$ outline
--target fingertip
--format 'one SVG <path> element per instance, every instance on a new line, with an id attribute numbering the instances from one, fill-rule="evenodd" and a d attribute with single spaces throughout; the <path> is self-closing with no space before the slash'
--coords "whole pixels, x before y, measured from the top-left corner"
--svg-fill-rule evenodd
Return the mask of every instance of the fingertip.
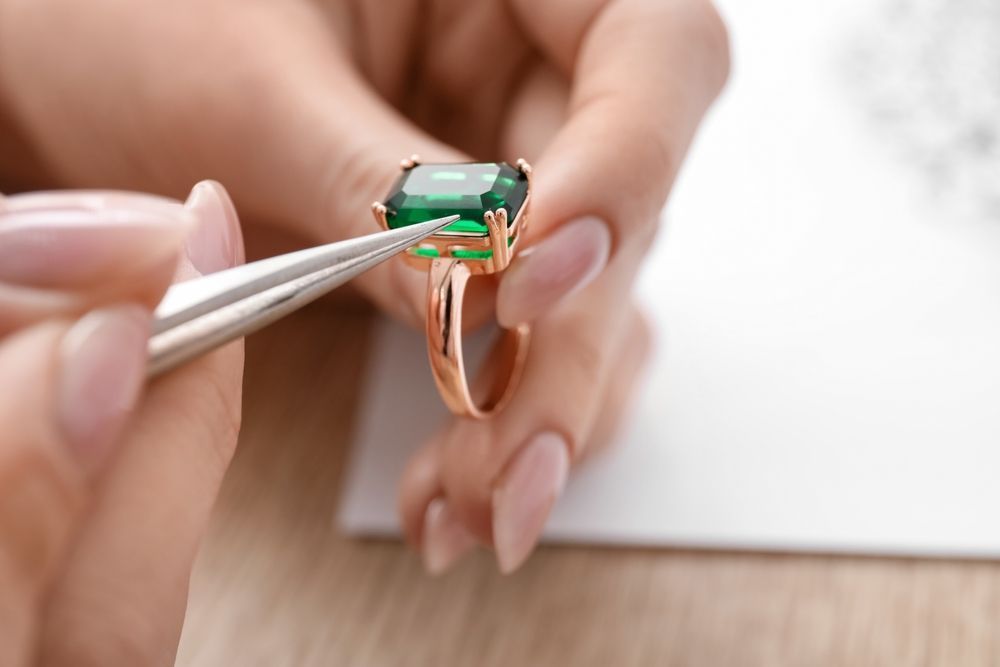
<path id="1" fill-rule="evenodd" d="M 411 548 L 420 551 L 423 547 L 425 520 L 429 506 L 434 499 L 442 495 L 443 491 L 440 476 L 439 462 L 437 456 L 437 440 L 421 448 L 409 461 L 400 480 L 398 507 L 405 541 Z"/>
<path id="2" fill-rule="evenodd" d="M 424 519 L 422 553 L 425 569 L 433 576 L 441 575 L 453 567 L 461 558 L 474 549 L 477 543 L 475 539 L 465 528 L 452 511 L 447 500 L 443 498 L 435 498 L 427 507 Z"/>
<path id="3" fill-rule="evenodd" d="M 493 491 L 493 534 L 497 560 L 501 573 L 509 574 L 517 570 L 528 558 L 537 544 L 552 508 L 566 485 L 570 466 L 569 446 L 565 438 L 555 432 L 544 432 L 535 436 L 516 454 Z"/>
<path id="4" fill-rule="evenodd" d="M 194 268 L 202 275 L 214 273 L 243 263 L 245 255 L 242 233 L 235 207 L 228 193 L 220 183 L 210 180 L 199 182 L 193 189 L 183 207 L 193 218 L 193 225 L 185 244 L 186 254 Z"/>

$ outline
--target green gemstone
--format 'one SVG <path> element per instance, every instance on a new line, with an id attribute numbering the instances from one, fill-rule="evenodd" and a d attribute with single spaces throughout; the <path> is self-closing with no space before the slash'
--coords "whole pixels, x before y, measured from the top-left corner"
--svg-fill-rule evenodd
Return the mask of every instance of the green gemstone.
<path id="1" fill-rule="evenodd" d="M 466 250 L 456 249 L 451 251 L 451 256 L 457 259 L 475 259 L 479 260 L 490 259 L 493 255 L 493 249 L 481 250 Z"/>
<path id="2" fill-rule="evenodd" d="M 440 254 L 438 249 L 433 247 L 415 247 L 408 250 L 413 255 L 420 257 L 434 258 L 438 258 Z"/>
<path id="3" fill-rule="evenodd" d="M 461 219 L 445 228 L 440 234 L 444 236 L 488 236 L 489 231 L 484 219 L 485 212 L 505 208 L 510 221 L 514 220 L 524 203 L 528 192 L 528 178 L 507 163 L 462 163 L 458 164 L 421 164 L 403 172 L 385 202 L 389 227 L 394 229 L 450 215 L 459 215 Z M 456 251 L 453 255 L 458 258 L 458 252 L 479 253 L 468 257 L 478 259 L 492 257 L 492 251 Z M 481 258 L 480 253 L 489 253 Z"/>
<path id="4" fill-rule="evenodd" d="M 483 250 L 455 249 L 450 251 L 451 256 L 457 259 L 474 259 L 483 260 L 492 258 L 493 254 L 493 248 Z M 508 239 L 508 246 L 513 244 L 514 238 L 510 237 Z"/>
<path id="5" fill-rule="evenodd" d="M 493 254 L 493 248 L 482 250 L 455 249 L 450 251 L 450 255 L 457 259 L 474 259 L 483 260 L 492 258 Z M 436 258 L 440 257 L 440 253 L 438 249 L 434 247 L 422 247 L 417 246 L 407 250 L 413 256 L 428 258 Z M 513 245 L 514 237 L 508 237 L 508 246 Z"/>

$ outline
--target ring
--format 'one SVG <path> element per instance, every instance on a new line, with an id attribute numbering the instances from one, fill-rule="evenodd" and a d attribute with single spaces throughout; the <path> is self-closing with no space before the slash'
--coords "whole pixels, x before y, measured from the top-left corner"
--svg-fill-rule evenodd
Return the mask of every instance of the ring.
<path id="1" fill-rule="evenodd" d="M 530 200 L 531 168 L 525 160 L 518 160 L 515 167 L 503 162 L 494 163 L 422 164 L 416 155 L 401 162 L 402 173 L 384 201 L 374 203 L 371 208 L 382 229 L 393 229 L 451 215 L 459 215 L 460 219 L 407 251 L 405 257 L 409 264 L 428 272 L 427 307 L 426 321 L 429 358 L 433 375 L 442 398 L 450 410 L 457 415 L 483 419 L 502 409 L 512 395 L 521 376 L 531 329 L 526 324 L 504 330 L 488 358 L 484 376 L 488 381 L 485 397 L 478 404 L 473 398 L 466 375 L 462 344 L 462 309 L 466 287 L 470 277 L 501 272 L 510 264 L 526 226 Z"/>

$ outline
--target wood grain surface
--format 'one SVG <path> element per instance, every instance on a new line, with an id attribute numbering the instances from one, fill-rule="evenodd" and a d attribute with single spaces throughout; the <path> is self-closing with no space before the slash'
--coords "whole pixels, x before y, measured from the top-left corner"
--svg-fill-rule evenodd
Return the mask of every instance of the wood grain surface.
<path id="1" fill-rule="evenodd" d="M 357 397 L 355 389 L 368 354 L 369 313 L 318 304 L 249 340 L 244 427 L 238 454 L 226 482 L 193 578 L 188 616 L 177 660 L 183 666 L 327 665 L 544 666 L 581 665 L 1000 665 L 1000 565 L 995 563 L 586 548 L 543 548 L 515 576 L 500 577 L 489 554 L 479 553 L 439 580 L 424 575 L 419 559 L 394 542 L 352 540 L 336 534 L 332 523 L 351 436 Z"/>

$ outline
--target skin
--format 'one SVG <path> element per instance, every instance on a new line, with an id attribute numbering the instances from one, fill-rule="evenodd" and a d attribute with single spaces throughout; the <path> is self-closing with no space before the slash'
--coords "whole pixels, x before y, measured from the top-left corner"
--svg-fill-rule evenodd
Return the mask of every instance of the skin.
<path id="1" fill-rule="evenodd" d="M 400 508 L 407 539 L 420 549 L 426 508 L 434 498 L 444 498 L 463 529 L 485 546 L 493 545 L 493 493 L 525 444 L 542 431 L 560 434 L 574 463 L 610 432 L 645 348 L 646 331 L 631 301 L 631 285 L 657 228 L 660 213 L 697 127 L 729 75 L 726 29 L 708 0 L 352 0 L 291 0 L 263 3 L 211 0 L 140 3 L 109 0 L 0 0 L 0 185 L 9 191 L 56 187 L 96 187 L 146 191 L 180 198 L 200 178 L 225 182 L 245 222 L 263 223 L 318 242 L 370 233 L 376 229 L 367 206 L 385 195 L 400 158 L 416 152 L 429 161 L 527 159 L 535 166 L 532 225 L 526 245 L 538 244 L 577 218 L 593 215 L 606 223 L 611 239 L 610 259 L 592 282 L 566 298 L 535 305 L 533 341 L 522 386 L 504 414 L 485 422 L 454 420 L 419 452 L 401 483 Z M 43 632 L 44 639 L 88 647 L 76 652 L 97 664 L 116 663 L 93 637 L 135 654 L 128 664 L 167 663 L 172 657 L 184 604 L 176 601 L 144 619 L 152 626 L 128 634 L 128 611 L 175 590 L 191 560 L 188 551 L 162 566 L 178 576 L 142 582 L 143 597 L 116 584 L 100 596 L 105 615 L 58 607 L 58 632 Z M 111 519 L 82 541 L 94 559 L 61 580 L 60 586 L 95 590 L 116 572 L 114 556 L 143 540 L 129 525 L 125 490 Z M 388 263 L 357 280 L 361 291 L 387 313 L 422 328 L 426 277 L 399 262 Z M 192 554 L 218 482 L 214 477 L 194 499 L 172 498 L 172 486 L 199 474 L 200 457 L 194 455 L 155 483 L 182 508 L 174 521 Z M 466 318 L 474 327 L 521 297 L 499 277 L 477 283 Z M 222 470 L 231 452 L 232 428 L 201 448 L 221 452 Z M 144 444 L 161 438 L 154 420 L 138 428 Z M 232 426 L 232 392 L 224 392 L 228 422 Z M 517 256 L 509 273 L 531 260 Z M 48 664 L 61 664 L 58 650 Z"/>
<path id="2" fill-rule="evenodd" d="M 239 428 L 243 362 L 242 342 L 226 346 L 156 382 L 116 407 L 123 412 L 81 440 L 68 417 L 62 393 L 73 369 L 93 355 L 72 344 L 80 329 L 95 317 L 124 312 L 139 332 L 128 346 L 115 343 L 97 376 L 90 376 L 83 391 L 97 394 L 123 381 L 140 388 L 145 376 L 145 337 L 153 309 L 174 277 L 189 278 L 199 275 L 184 253 L 186 228 L 199 224 L 203 232 L 233 238 L 231 256 L 215 268 L 243 261 L 235 212 L 224 198 L 198 211 L 140 195 L 117 195 L 111 221 L 106 199 L 88 218 L 72 213 L 69 227 L 53 226 L 36 212 L 29 223 L 10 214 L 22 197 L 0 198 L 0 242 L 11 242 L 3 233 L 18 223 L 43 240 L 48 251 L 72 255 L 80 250 L 74 226 L 87 225 L 91 234 L 124 238 L 87 272 L 88 278 L 38 274 L 30 281 L 0 281 L 0 425 L 0 628 L 0 665 L 172 665 L 184 614 L 190 570 L 217 491 L 234 450 Z M 127 233 L 137 220 L 152 217 L 173 224 L 174 233 Z M 78 194 L 49 195 L 44 207 L 65 206 L 77 211 L 81 198 Z M 102 405 L 76 396 L 85 413 Z M 200 243 L 198 236 L 190 235 L 186 244 Z"/>

